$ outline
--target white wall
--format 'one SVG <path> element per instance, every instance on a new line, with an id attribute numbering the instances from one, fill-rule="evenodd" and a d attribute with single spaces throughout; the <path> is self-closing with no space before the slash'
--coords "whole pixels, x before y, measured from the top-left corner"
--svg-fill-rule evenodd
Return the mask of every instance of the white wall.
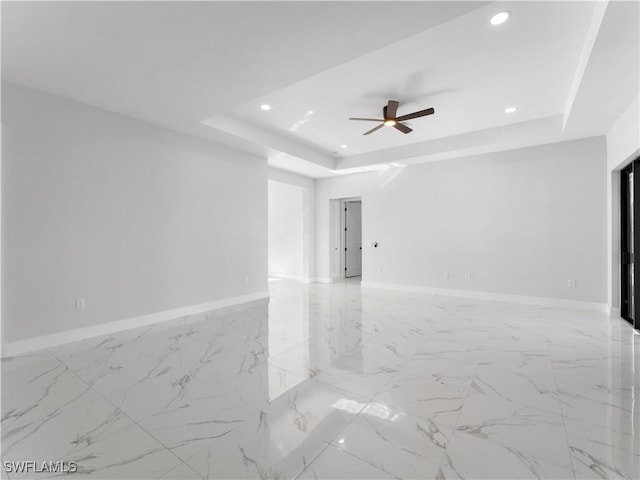
<path id="1" fill-rule="evenodd" d="M 416 165 L 317 181 L 317 268 L 319 277 L 331 277 L 330 212 L 330 199 L 361 196 L 363 207 L 363 280 L 367 282 L 564 299 L 601 303 L 606 302 L 606 157 L 604 136 L 446 161 Z M 569 288 L 566 281 L 576 279 L 576 288 Z M 376 250 L 370 245 L 373 241 L 380 242 Z M 465 273 L 470 273 L 471 279 L 465 279 Z M 446 280 L 443 272 L 450 272 Z"/>
<path id="2" fill-rule="evenodd" d="M 303 280 L 303 189 L 271 180 L 268 183 L 268 237 L 269 241 L 268 258 L 268 268 L 270 276 Z"/>
<path id="3" fill-rule="evenodd" d="M 2 93 L 3 156 L 2 215 L 2 318 L 4 343 L 267 290 L 267 161 L 92 107 L 4 83 Z M 86 298 L 85 310 L 75 310 L 75 298 Z"/>
<path id="4" fill-rule="evenodd" d="M 315 276 L 315 266 L 316 258 L 315 241 L 316 237 L 315 230 L 315 218 L 316 214 L 315 203 L 315 179 L 301 176 L 293 173 L 270 167 L 268 170 L 268 176 L 269 180 L 301 189 L 302 193 L 302 281 L 313 281 Z"/>
<path id="5" fill-rule="evenodd" d="M 631 102 L 629 106 L 611 127 L 606 136 L 607 146 L 607 162 L 609 170 L 619 169 L 626 165 L 637 154 L 640 147 L 640 96 L 636 96 L 635 100 Z"/>
<path id="6" fill-rule="evenodd" d="M 608 305 L 612 315 L 619 315 L 620 299 L 620 205 L 619 170 L 636 158 L 640 157 L 640 98 L 638 95 L 621 116 L 617 119 L 606 135 L 607 150 L 607 255 L 608 267 L 607 271 L 608 289 Z"/>

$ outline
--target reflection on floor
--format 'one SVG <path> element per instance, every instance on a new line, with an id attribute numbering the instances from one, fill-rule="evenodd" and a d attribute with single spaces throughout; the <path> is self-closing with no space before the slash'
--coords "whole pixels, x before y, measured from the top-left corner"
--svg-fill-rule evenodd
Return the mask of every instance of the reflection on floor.
<path id="1" fill-rule="evenodd" d="M 363 289 L 356 283 L 306 285 L 283 280 L 270 283 L 273 300 L 183 319 L 2 360 L 2 461 L 75 461 L 81 477 L 104 478 L 556 478 L 640 478 L 640 339 L 624 321 L 589 312 Z M 8 473 L 8 478 L 44 478 L 54 474 Z"/>

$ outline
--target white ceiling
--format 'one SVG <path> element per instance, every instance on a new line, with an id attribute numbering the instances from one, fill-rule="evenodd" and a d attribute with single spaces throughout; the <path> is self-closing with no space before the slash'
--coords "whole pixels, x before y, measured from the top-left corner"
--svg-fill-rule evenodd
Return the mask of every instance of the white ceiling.
<path id="1" fill-rule="evenodd" d="M 190 134 L 220 141 L 268 157 L 271 165 L 313 177 L 332 176 L 332 170 L 395 161 L 423 161 L 445 158 L 453 153 L 505 148 L 517 138 L 521 145 L 602 133 L 638 93 L 638 2 L 609 2 L 603 22 L 595 22 L 595 2 L 398 2 L 262 2 L 2 2 L 2 79 L 76 100 Z M 367 137 L 361 134 L 376 124 L 348 121 L 349 116 L 380 117 L 382 106 L 390 99 L 400 100 L 400 114 L 433 106 L 437 114 L 409 122 L 415 131 L 406 136 L 393 129 L 383 129 Z M 508 23 L 495 27 L 488 23 L 490 15 L 504 8 L 513 13 Z M 565 131 L 561 122 L 572 87 L 576 93 Z M 519 109 L 509 116 L 503 109 L 512 104 Z M 267 113 L 258 108 L 263 102 L 274 107 Z M 589 115 L 596 104 L 600 115 Z M 588 38 L 596 38 L 589 50 Z"/>
<path id="2" fill-rule="evenodd" d="M 342 155 L 351 155 L 537 118 L 561 114 L 593 10 L 593 4 L 573 2 L 555 2 L 540 8 L 538 3 L 504 3 L 504 8 L 512 12 L 511 20 L 498 28 L 490 25 L 488 19 L 496 10 L 496 5 L 489 5 L 325 71 L 248 103 L 234 110 L 233 114 L 239 118 L 266 128 L 288 131 L 328 153 L 336 150 Z M 410 121 L 414 131 L 407 136 L 390 127 L 370 136 L 361 135 L 377 124 L 348 121 L 349 117 L 382 118 L 382 108 L 390 98 L 400 101 L 399 115 L 434 106 L 436 115 Z M 516 104 L 518 112 L 506 116 L 504 108 Z M 263 113 L 258 106 L 263 103 L 271 104 L 272 110 Z M 347 144 L 348 148 L 341 151 L 340 144 Z"/>

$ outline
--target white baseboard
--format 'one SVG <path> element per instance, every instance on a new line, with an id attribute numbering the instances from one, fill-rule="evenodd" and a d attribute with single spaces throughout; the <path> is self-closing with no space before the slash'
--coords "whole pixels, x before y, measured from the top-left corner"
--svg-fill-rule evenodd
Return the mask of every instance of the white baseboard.
<path id="1" fill-rule="evenodd" d="M 296 281 L 309 284 L 310 283 L 317 283 L 316 278 L 314 277 L 306 277 L 302 275 L 280 274 L 274 273 L 270 273 L 268 278 L 275 279 L 279 279 Z"/>
<path id="2" fill-rule="evenodd" d="M 302 275 L 293 274 L 279 273 L 270 273 L 267 275 L 271 278 L 276 278 L 280 279 L 293 280 L 303 282 L 305 281 L 305 277 Z"/>
<path id="3" fill-rule="evenodd" d="M 2 345 L 1 357 L 7 357 L 26 353 L 103 335 L 112 334 L 121 331 L 162 322 L 188 316 L 267 298 L 269 298 L 269 292 L 267 291 L 223 299 L 196 305 L 178 308 L 141 316 L 96 325 L 52 334 L 35 337 Z"/>
<path id="4" fill-rule="evenodd" d="M 613 307 L 607 304 L 606 308 L 606 312 L 610 317 L 617 318 L 621 316 L 619 307 Z"/>
<path id="5" fill-rule="evenodd" d="M 367 288 L 375 288 L 379 289 L 425 293 L 437 295 L 478 299 L 483 300 L 495 301 L 555 307 L 576 309 L 603 312 L 607 312 L 607 305 L 603 303 L 589 302 L 555 298 L 508 294 L 504 294 L 489 292 L 438 288 L 412 285 L 398 284 L 392 284 L 362 281 L 360 287 Z"/>
<path id="6" fill-rule="evenodd" d="M 335 280 L 329 277 L 315 277 L 311 279 L 311 283 L 325 283 L 327 284 L 335 282 L 333 281 Z"/>

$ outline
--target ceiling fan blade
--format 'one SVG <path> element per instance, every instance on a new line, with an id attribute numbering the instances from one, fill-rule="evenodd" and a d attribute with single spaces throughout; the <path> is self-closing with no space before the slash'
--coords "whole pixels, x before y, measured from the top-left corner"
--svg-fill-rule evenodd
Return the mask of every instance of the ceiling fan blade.
<path id="1" fill-rule="evenodd" d="M 407 134 L 413 131 L 410 127 L 401 123 L 396 123 L 393 127 L 405 134 Z"/>
<path id="2" fill-rule="evenodd" d="M 399 102 L 394 100 L 389 100 L 385 111 L 385 118 L 395 118 L 399 104 Z"/>
<path id="3" fill-rule="evenodd" d="M 435 113 L 435 111 L 432 107 L 427 109 L 423 110 L 404 115 L 401 116 L 396 118 L 397 121 L 403 121 L 412 119 L 424 116 L 430 115 Z"/>
<path id="4" fill-rule="evenodd" d="M 379 119 L 365 118 L 361 118 L 353 117 L 348 119 L 350 120 L 369 121 L 384 122 L 384 119 Z"/>
<path id="5" fill-rule="evenodd" d="M 383 123 L 366 132 L 362 135 L 368 135 L 378 130 L 383 127 L 384 127 L 384 125 Z"/>

